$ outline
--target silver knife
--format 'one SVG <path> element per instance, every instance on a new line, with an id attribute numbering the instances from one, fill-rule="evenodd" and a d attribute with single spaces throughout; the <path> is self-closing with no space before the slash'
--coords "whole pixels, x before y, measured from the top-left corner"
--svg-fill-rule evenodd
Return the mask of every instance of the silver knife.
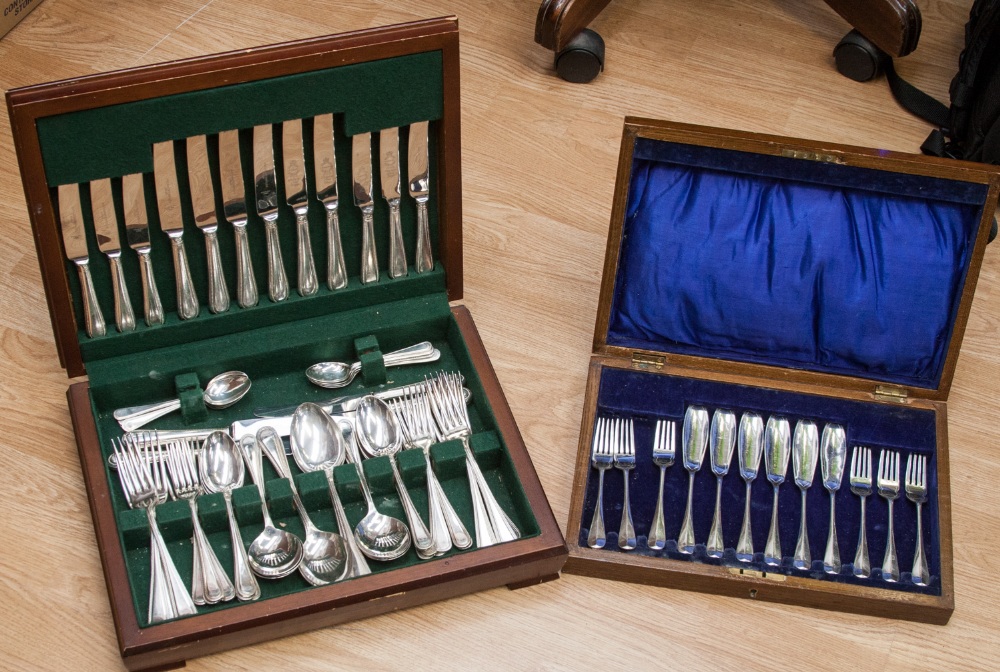
<path id="1" fill-rule="evenodd" d="M 298 291 L 301 296 L 308 296 L 316 293 L 318 285 L 310 238 L 308 218 L 308 190 L 306 181 L 304 151 L 301 119 L 296 119 L 282 123 L 283 141 L 283 166 L 286 201 L 293 210 L 296 216 L 298 263 Z"/>
<path id="2" fill-rule="evenodd" d="M 217 234 L 219 225 L 215 207 L 215 194 L 211 177 L 206 136 L 200 135 L 187 138 L 188 175 L 195 221 L 205 237 L 208 278 L 208 290 L 209 308 L 212 313 L 219 313 L 227 311 L 231 305 L 227 286 L 223 272 Z"/>
<path id="3" fill-rule="evenodd" d="M 324 114 L 314 118 L 314 165 L 316 177 L 317 198 L 323 203 L 327 216 L 328 264 L 327 286 L 332 290 L 344 288 L 348 283 L 339 227 L 337 178 L 333 121 L 333 114 Z"/>
<path id="4" fill-rule="evenodd" d="M 112 277 L 116 326 L 119 332 L 131 331 L 135 330 L 135 318 L 126 286 L 121 261 L 121 247 L 118 232 L 118 224 L 113 201 L 111 180 L 106 178 L 91 182 L 91 200 L 95 229 L 99 248 L 107 257 L 109 261 Z"/>
<path id="5" fill-rule="evenodd" d="M 272 136 L 272 128 L 270 123 L 253 127 L 253 165 L 256 206 L 257 212 L 264 221 L 266 234 L 268 261 L 268 287 L 270 300 L 277 303 L 288 297 L 288 283 L 281 252 L 279 236 L 277 227 L 278 207 Z"/>
<path id="6" fill-rule="evenodd" d="M 240 307 L 247 308 L 254 306 L 258 303 L 258 292 L 250 254 L 247 232 L 248 218 L 240 152 L 238 130 L 230 130 L 219 133 L 219 153 L 221 184 L 224 206 L 224 216 L 233 225 L 236 248 L 237 274 L 237 302 Z"/>
<path id="7" fill-rule="evenodd" d="M 79 188 L 77 184 L 58 186 L 60 225 L 67 258 L 76 265 L 80 281 L 83 304 L 85 331 L 89 337 L 102 336 L 106 333 L 105 323 L 96 294 L 89 266 L 89 255 L 79 195 Z"/>
<path id="8" fill-rule="evenodd" d="M 371 159 L 371 133 L 353 136 L 352 157 L 353 193 L 355 205 L 360 208 L 363 217 L 361 282 L 365 284 L 378 281 L 379 274 L 375 242 L 373 217 L 374 209 L 372 193 L 373 177 Z"/>
<path id="9" fill-rule="evenodd" d="M 417 208 L 416 272 L 420 273 L 432 270 L 434 265 L 430 236 L 427 204 L 429 199 L 428 121 L 412 123 L 409 128 L 408 149 L 408 171 L 410 196 L 416 200 Z"/>
<path id="10" fill-rule="evenodd" d="M 389 275 L 393 278 L 407 276 L 407 264 L 400 217 L 400 205 L 399 134 L 398 128 L 391 128 L 380 131 L 380 172 L 383 197 L 389 206 L 390 212 L 389 231 L 390 237 L 389 258 L 390 256 Z"/>
<path id="11" fill-rule="evenodd" d="M 171 241 L 177 292 L 177 311 L 180 319 L 190 319 L 197 316 L 200 311 L 199 301 L 195 293 L 183 241 L 184 225 L 182 216 L 172 140 L 153 144 L 154 174 L 161 228 Z"/>
<path id="12" fill-rule="evenodd" d="M 148 327 L 164 323 L 164 314 L 153 272 L 151 257 L 151 244 L 149 233 L 144 187 L 144 176 L 137 173 L 124 176 L 122 180 L 123 198 L 127 244 L 136 252 L 140 263 L 140 273 L 143 292 L 144 318 Z"/>

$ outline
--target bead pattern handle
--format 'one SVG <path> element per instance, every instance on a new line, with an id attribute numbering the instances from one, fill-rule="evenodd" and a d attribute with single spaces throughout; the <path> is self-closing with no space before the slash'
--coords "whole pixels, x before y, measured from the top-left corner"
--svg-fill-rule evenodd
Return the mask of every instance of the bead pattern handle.
<path id="1" fill-rule="evenodd" d="M 430 231 L 427 204 L 427 199 L 417 201 L 417 230 L 416 253 L 416 272 L 421 273 L 432 270 L 434 266 L 430 236 Z"/>
<path id="2" fill-rule="evenodd" d="M 298 265 L 298 293 L 302 296 L 308 296 L 316 293 L 318 289 L 318 282 L 312 250 L 307 213 L 305 211 L 296 214 Z"/>
<path id="3" fill-rule="evenodd" d="M 122 269 L 120 252 L 108 254 L 112 277 L 115 316 L 118 332 L 134 331 L 135 327 L 135 318 L 129 295 L 126 287 L 124 274 Z"/>
<path id="4" fill-rule="evenodd" d="M 84 324 L 87 335 L 92 338 L 96 336 L 103 336 L 106 332 L 105 322 L 98 302 L 95 288 L 87 259 L 75 260 L 78 271 L 83 297 Z"/>
<path id="5" fill-rule="evenodd" d="M 393 199 L 389 202 L 390 212 L 389 228 L 390 232 L 390 266 L 389 273 L 391 278 L 397 278 L 406 276 L 408 272 L 402 231 L 399 199 Z"/>
<path id="6" fill-rule="evenodd" d="M 176 279 L 177 303 L 177 311 L 180 319 L 190 319 L 196 317 L 200 311 L 199 301 L 196 295 L 183 241 L 182 233 L 170 234 L 170 236 Z"/>
<path id="7" fill-rule="evenodd" d="M 279 235 L 276 221 L 265 221 L 265 227 L 267 246 L 268 268 L 268 283 L 269 297 L 272 302 L 279 302 L 285 300 L 288 295 L 288 282 L 281 251 Z"/>
<path id="8" fill-rule="evenodd" d="M 237 276 L 237 303 L 242 308 L 248 308 L 257 305 L 259 298 L 249 247 L 246 225 L 234 225 L 234 236 L 236 244 Z"/>
<path id="9" fill-rule="evenodd" d="M 212 313 L 219 313 L 226 312 L 230 306 L 230 300 L 228 289 L 222 269 L 222 264 L 217 235 L 217 231 L 213 228 L 204 230 L 208 272 L 208 286 L 209 308 Z"/>
<path id="10" fill-rule="evenodd" d="M 164 323 L 164 313 L 153 272 L 152 262 L 149 250 L 138 251 L 140 262 L 140 273 L 143 290 L 143 302 L 145 323 L 149 326 L 158 325 Z"/>

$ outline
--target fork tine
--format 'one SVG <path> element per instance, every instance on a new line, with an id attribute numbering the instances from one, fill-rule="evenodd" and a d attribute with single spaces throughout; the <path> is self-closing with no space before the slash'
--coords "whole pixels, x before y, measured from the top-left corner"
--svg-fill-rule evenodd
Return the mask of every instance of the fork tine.
<path id="1" fill-rule="evenodd" d="M 676 448 L 676 435 L 677 423 L 674 421 L 670 421 L 668 424 L 669 428 L 668 445 L 668 449 L 671 455 L 675 454 Z"/>
<path id="2" fill-rule="evenodd" d="M 912 486 L 913 482 L 914 454 L 910 453 L 908 457 L 906 465 L 905 480 L 905 484 L 908 486 Z"/>
<path id="3" fill-rule="evenodd" d="M 926 468 L 927 456 L 921 456 L 919 462 L 919 471 L 920 485 L 923 489 L 927 487 L 926 472 Z"/>
<path id="4" fill-rule="evenodd" d="M 630 455 L 635 455 L 635 444 L 634 421 L 631 419 L 629 419 L 628 424 L 629 429 L 628 434 L 629 442 L 628 447 L 628 451 Z"/>

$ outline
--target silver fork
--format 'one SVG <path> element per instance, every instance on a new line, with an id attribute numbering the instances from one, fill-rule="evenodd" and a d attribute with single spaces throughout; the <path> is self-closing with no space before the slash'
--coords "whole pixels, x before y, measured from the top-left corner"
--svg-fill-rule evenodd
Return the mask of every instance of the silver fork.
<path id="1" fill-rule="evenodd" d="M 872 494 L 871 457 L 871 452 L 869 448 L 861 446 L 854 446 L 852 454 L 850 477 L 850 486 L 852 493 L 861 498 L 860 515 L 860 529 L 857 549 L 854 561 L 853 574 L 861 578 L 868 578 L 870 574 L 870 566 L 866 530 L 866 498 Z"/>
<path id="2" fill-rule="evenodd" d="M 675 442 L 676 422 L 659 420 L 655 424 L 652 457 L 653 464 L 659 467 L 660 471 L 659 486 L 656 508 L 652 525 L 647 540 L 648 547 L 655 550 L 662 550 L 666 544 L 666 538 L 664 518 L 663 501 L 665 469 L 675 463 Z"/>
<path id="3" fill-rule="evenodd" d="M 633 420 L 615 420 L 615 467 L 623 472 L 624 487 L 623 510 L 618 540 L 619 547 L 625 550 L 632 550 L 636 548 L 637 542 L 630 507 L 629 484 L 629 473 L 635 466 L 635 448 Z"/>
<path id="4" fill-rule="evenodd" d="M 151 561 L 150 595 L 147 620 L 152 624 L 197 613 L 196 608 L 170 556 L 156 522 L 155 507 L 166 499 L 166 476 L 161 447 L 152 448 L 147 442 L 142 445 L 133 437 L 126 437 L 126 441 L 112 440 L 112 445 L 117 461 L 119 479 L 128 502 L 131 508 L 141 508 L 146 511 L 151 537 L 150 557 Z"/>
<path id="5" fill-rule="evenodd" d="M 912 453 L 908 456 L 905 480 L 905 490 L 907 498 L 917 506 L 917 538 L 913 566 L 911 573 L 912 581 L 918 585 L 927 585 L 929 578 L 929 571 L 924 552 L 922 525 L 922 505 L 927 501 L 928 497 L 926 466 L 927 460 L 926 456 L 918 456 Z"/>
<path id="6" fill-rule="evenodd" d="M 593 439 L 591 460 L 592 466 L 599 471 L 598 495 L 588 537 L 588 545 L 593 548 L 603 548 L 606 543 L 606 538 L 603 511 L 603 496 L 604 474 L 606 470 L 614 465 L 614 455 L 610 440 L 610 421 L 604 418 L 597 418 Z"/>
<path id="7" fill-rule="evenodd" d="M 899 496 L 900 486 L 899 476 L 900 458 L 898 451 L 881 450 L 880 454 L 877 484 L 878 494 L 888 501 L 888 530 L 886 550 L 882 565 L 882 579 L 888 582 L 897 582 L 900 576 L 895 545 L 893 519 L 893 502 Z"/>
<path id="8" fill-rule="evenodd" d="M 168 442 L 167 447 L 166 465 L 175 498 L 188 501 L 193 527 L 192 547 L 193 551 L 191 598 L 196 605 L 212 604 L 235 599 L 235 587 L 226 574 L 206 537 L 198 516 L 197 497 L 203 493 L 201 486 L 193 448 L 187 440 Z"/>

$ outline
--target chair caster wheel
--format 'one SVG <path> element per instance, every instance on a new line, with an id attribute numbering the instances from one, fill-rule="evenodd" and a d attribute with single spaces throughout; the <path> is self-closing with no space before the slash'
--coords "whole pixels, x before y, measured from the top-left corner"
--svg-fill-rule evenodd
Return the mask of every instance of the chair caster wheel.
<path id="1" fill-rule="evenodd" d="M 605 54 L 605 43 L 599 34 L 589 29 L 584 29 L 581 33 L 572 39 L 565 48 L 558 52 L 555 57 L 555 67 L 558 75 L 564 80 L 574 83 L 587 83 L 595 79 L 599 73 L 603 70 Z"/>
<path id="2" fill-rule="evenodd" d="M 833 52 L 838 72 L 847 77 L 858 82 L 870 81 L 883 73 L 889 56 L 856 30 L 852 30 L 838 43 Z"/>

